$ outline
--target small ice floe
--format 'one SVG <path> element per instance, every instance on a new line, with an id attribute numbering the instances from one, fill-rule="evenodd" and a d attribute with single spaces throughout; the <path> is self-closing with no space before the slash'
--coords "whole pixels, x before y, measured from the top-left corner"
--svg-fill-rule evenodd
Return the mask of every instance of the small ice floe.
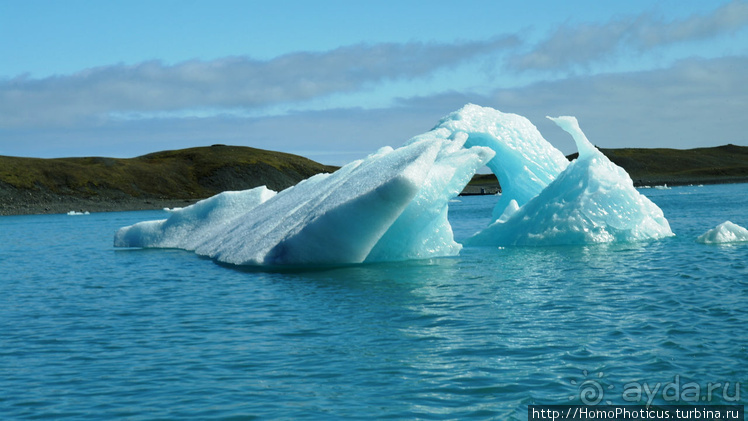
<path id="1" fill-rule="evenodd" d="M 672 188 L 670 186 L 669 188 L 667 184 L 662 185 L 658 185 L 654 186 L 655 189 L 662 190 L 668 190 Z"/>
<path id="2" fill-rule="evenodd" d="M 164 207 L 163 210 L 167 212 L 175 212 L 180 210 L 184 208 L 180 207 L 173 207 L 175 208 Z"/>
<path id="3" fill-rule="evenodd" d="M 718 244 L 729 243 L 748 242 L 748 230 L 730 221 L 725 221 L 714 228 L 708 231 L 697 238 L 697 242 L 705 244 Z"/>
<path id="4" fill-rule="evenodd" d="M 67 215 L 72 216 L 88 215 L 91 213 L 87 211 L 80 212 L 71 210 L 71 211 L 68 212 Z"/>

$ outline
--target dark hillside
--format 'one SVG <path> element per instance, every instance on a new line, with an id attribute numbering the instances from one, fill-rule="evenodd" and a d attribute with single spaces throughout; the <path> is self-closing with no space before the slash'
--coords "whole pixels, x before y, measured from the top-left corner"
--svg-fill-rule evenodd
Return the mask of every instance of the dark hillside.
<path id="1" fill-rule="evenodd" d="M 265 185 L 274 190 L 281 190 L 317 173 L 334 171 L 336 167 L 329 167 L 299 156 L 245 147 L 214 145 L 214 146 L 159 152 L 129 159 L 103 158 L 99 157 L 47 159 L 10 157 L 0 156 L 0 214 L 41 213 L 58 213 L 73 210 L 87 210 L 91 211 L 158 208 L 165 206 L 181 206 L 226 190 L 239 190 Z"/>
<path id="2" fill-rule="evenodd" d="M 637 186 L 666 184 L 671 185 L 705 184 L 739 182 L 748 182 L 748 147 L 730 144 L 717 147 L 689 149 L 685 150 L 659 148 L 655 149 L 632 148 L 616 149 L 600 149 L 611 161 L 625 169 L 629 174 Z M 569 155 L 569 159 L 576 158 L 577 154 Z"/>
<path id="3" fill-rule="evenodd" d="M 0 215 L 40 213 L 63 213 L 71 210 L 104 211 L 146 209 L 182 206 L 227 190 L 240 190 L 266 185 L 273 190 L 280 191 L 318 173 L 335 171 L 337 167 L 326 166 L 299 156 L 247 147 L 215 145 L 207 147 L 158 152 L 130 159 L 104 158 L 100 157 L 45 159 L 0 156 Z M 600 149 L 603 153 L 629 173 L 637 186 L 667 184 L 671 185 L 748 182 L 748 146 L 725 145 L 720 147 L 685 150 L 667 149 Z M 475 176 L 463 193 L 469 194 L 495 194 L 500 188 L 493 174 Z"/>
<path id="4" fill-rule="evenodd" d="M 707 184 L 748 182 L 748 147 L 730 144 L 717 147 L 684 150 L 659 148 L 655 149 L 634 148 L 612 149 L 600 149 L 611 161 L 625 169 L 630 175 L 636 186 Z M 498 182 L 493 174 L 480 174 L 475 176 L 465 189 L 464 194 L 492 194 L 500 188 Z M 566 157 L 570 160 L 576 159 L 579 155 L 575 153 Z"/>

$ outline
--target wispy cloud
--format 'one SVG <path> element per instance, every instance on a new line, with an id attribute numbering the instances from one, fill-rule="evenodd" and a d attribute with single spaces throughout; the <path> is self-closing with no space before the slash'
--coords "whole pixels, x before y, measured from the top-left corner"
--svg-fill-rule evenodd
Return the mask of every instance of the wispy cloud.
<path id="1" fill-rule="evenodd" d="M 646 71 L 609 74 L 574 78 L 545 83 L 539 83 L 515 90 L 497 90 L 491 95 L 490 102 L 495 105 L 530 117 L 543 133 L 574 150 L 572 140 L 543 118 L 544 115 L 575 115 L 592 141 L 604 147 L 660 147 L 689 148 L 730 143 L 746 144 L 748 138 L 745 134 L 744 113 L 748 106 L 748 77 L 744 71 L 748 66 L 748 57 L 727 57 L 718 59 L 688 59 L 677 62 L 669 68 Z"/>
<path id="2" fill-rule="evenodd" d="M 0 130 L 0 155 L 29 154 L 36 156 L 106 155 L 131 156 L 161 150 L 219 143 L 243 145 L 301 154 L 328 164 L 342 164 L 365 155 L 385 145 L 398 146 L 411 137 L 429 130 L 445 115 L 471 102 L 528 117 L 548 140 L 568 154 L 576 150 L 572 138 L 545 119 L 544 115 L 576 115 L 590 140 L 603 147 L 665 147 L 688 148 L 729 143 L 746 144 L 744 112 L 748 107 L 747 57 L 730 57 L 719 59 L 691 59 L 678 62 L 666 69 L 580 77 L 537 83 L 514 89 L 499 89 L 481 94 L 453 92 L 398 100 L 395 106 L 370 110 L 356 108 L 309 111 L 271 117 L 247 118 L 216 116 L 205 118 L 171 118 L 106 122 L 99 126 L 81 126 L 70 130 L 26 128 Z M 23 145 L 34 145 L 34 151 Z"/>
<path id="3" fill-rule="evenodd" d="M 516 70 L 568 70 L 579 66 L 583 67 L 600 60 L 605 59 L 624 50 L 641 51 L 651 50 L 658 47 L 676 43 L 711 38 L 734 32 L 748 26 L 748 2 L 738 0 L 726 4 L 705 15 L 695 15 L 682 20 L 666 21 L 649 13 L 633 17 L 619 18 L 602 24 L 596 23 L 583 24 L 576 26 L 565 25 L 560 27 L 546 39 L 538 44 L 527 53 L 517 55 L 510 60 L 510 67 Z"/>
<path id="4" fill-rule="evenodd" d="M 512 35 L 474 42 L 352 45 L 325 52 L 299 52 L 267 60 L 238 57 L 167 64 L 157 61 L 90 68 L 75 74 L 43 78 L 19 77 L 0 81 L 0 154 L 41 156 L 100 155 L 131 156 L 158 150 L 219 143 L 246 145 L 307 155 L 326 163 L 341 164 L 385 145 L 399 145 L 410 137 L 428 130 L 443 116 L 470 101 L 529 117 L 547 138 L 567 152 L 574 151 L 573 141 L 545 119 L 545 115 L 576 115 L 590 138 L 603 147 L 696 147 L 730 142 L 745 144 L 743 112 L 748 108 L 748 57 L 693 58 L 668 64 L 668 68 L 578 76 L 544 81 L 534 78 L 545 73 L 526 72 L 523 86 L 508 88 L 500 74 L 478 93 L 449 91 L 452 74 L 464 78 L 468 65 L 495 64 L 506 58 L 517 71 L 578 69 L 624 52 L 646 51 L 681 42 L 718 37 L 748 27 L 748 1 L 734 1 L 705 14 L 669 21 L 647 14 L 596 24 L 562 27 L 523 56 L 511 56 L 526 47 Z M 389 97 L 405 95 L 380 108 L 329 108 L 329 104 L 352 104 L 380 89 Z M 422 93 L 415 89 L 399 94 L 393 85 L 425 86 L 432 76 L 438 81 Z M 274 107 L 289 111 L 280 115 L 265 112 Z M 421 97 L 406 98 L 416 91 Z"/>
<path id="5" fill-rule="evenodd" d="M 405 80 L 427 76 L 441 69 L 453 67 L 479 56 L 499 52 L 515 46 L 518 38 L 507 36 L 484 41 L 448 44 L 426 43 L 355 45 L 320 53 L 302 52 L 285 55 L 264 62 L 245 57 L 233 57 L 210 61 L 191 61 L 170 65 L 155 61 L 131 65 L 116 65 L 87 69 L 76 74 L 37 79 L 20 77 L 0 82 L 0 127 L 21 127 L 31 125 L 66 125 L 88 120 L 96 120 L 114 113 L 152 113 L 194 109 L 229 108 L 255 109 L 280 104 L 308 100 L 338 93 L 354 92 L 366 86 L 389 80 Z"/>

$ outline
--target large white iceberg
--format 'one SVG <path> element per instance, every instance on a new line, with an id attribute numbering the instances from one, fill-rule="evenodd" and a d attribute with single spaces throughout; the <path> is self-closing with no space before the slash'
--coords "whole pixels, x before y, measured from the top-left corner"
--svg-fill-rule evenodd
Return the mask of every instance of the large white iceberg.
<path id="1" fill-rule="evenodd" d="M 714 228 L 708 231 L 697 238 L 697 242 L 708 244 L 720 244 L 727 243 L 748 242 L 748 229 L 742 227 L 729 221 L 725 221 Z"/>
<path id="2" fill-rule="evenodd" d="M 317 175 L 277 194 L 263 187 L 241 192 L 226 192 L 174 212 L 169 219 L 143 222 L 118 230 L 114 242 L 116 247 L 163 247 L 187 249 L 222 262 L 240 265 L 322 265 L 415 259 L 457 255 L 463 246 L 455 242 L 447 216 L 449 200 L 457 196 L 478 169 L 487 164 L 498 177 L 504 191 L 494 210 L 494 223 L 467 241 L 472 245 L 520 245 L 575 244 L 652 239 L 673 235 L 659 208 L 635 190 L 627 173 L 613 164 L 589 143 L 573 118 L 563 117 L 553 120 L 574 136 L 581 156 L 570 165 L 561 152 L 546 141 L 526 118 L 471 104 L 447 116 L 432 130 L 414 138 L 398 149 L 384 148 L 364 159 L 350 163 L 334 173 Z"/>

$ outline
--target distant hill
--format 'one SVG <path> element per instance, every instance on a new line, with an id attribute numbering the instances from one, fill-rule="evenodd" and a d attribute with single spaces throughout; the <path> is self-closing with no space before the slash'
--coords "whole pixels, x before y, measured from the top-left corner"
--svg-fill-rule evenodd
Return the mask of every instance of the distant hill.
<path id="1" fill-rule="evenodd" d="M 212 146 L 159 152 L 129 159 L 104 158 L 100 157 L 45 159 L 0 156 L 0 214 L 49 213 L 60 213 L 72 210 L 104 211 L 112 210 L 149 209 L 187 204 L 226 190 L 241 190 L 263 185 L 275 190 L 281 190 L 317 173 L 334 171 L 338 167 L 330 167 L 299 156 L 246 147 L 216 145 Z"/>
<path id="2" fill-rule="evenodd" d="M 44 159 L 0 156 L 0 215 L 40 213 L 62 213 L 70 211 L 101 211 L 153 209 L 186 205 L 226 190 L 240 190 L 266 185 L 273 190 L 280 191 L 318 173 L 335 171 L 337 167 L 324 165 L 300 156 L 246 147 L 214 145 L 213 146 L 158 152 L 130 159 L 105 158 L 100 157 Z M 600 149 L 603 153 L 629 173 L 637 186 L 666 184 L 673 185 L 748 182 L 748 147 L 731 145 L 686 150 L 666 149 Z M 463 193 L 471 194 L 495 194 L 500 188 L 493 174 L 475 176 Z"/>
<path id="3" fill-rule="evenodd" d="M 730 144 L 717 147 L 690 149 L 686 150 L 658 148 L 654 149 L 631 148 L 617 149 L 600 149 L 611 161 L 625 169 L 630 175 L 636 186 L 669 184 L 673 185 L 704 184 L 742 182 L 748 182 L 748 147 Z"/>
<path id="4" fill-rule="evenodd" d="M 610 149 L 600 148 L 601 152 L 613 162 L 628 171 L 636 187 L 668 184 L 669 185 L 708 184 L 748 182 L 748 147 L 729 144 L 717 147 L 684 150 L 659 148 L 655 149 L 637 148 Z M 465 192 L 477 194 L 482 190 L 486 193 L 491 193 L 500 188 L 494 174 L 476 175 L 466 188 Z M 578 153 L 567 156 L 569 160 L 577 159 Z"/>

